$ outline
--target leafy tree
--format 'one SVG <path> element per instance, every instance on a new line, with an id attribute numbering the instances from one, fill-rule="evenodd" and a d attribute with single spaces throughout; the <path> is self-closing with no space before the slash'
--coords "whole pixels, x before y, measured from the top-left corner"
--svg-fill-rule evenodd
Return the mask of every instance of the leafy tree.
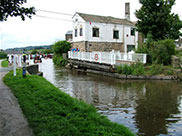
<path id="1" fill-rule="evenodd" d="M 0 59 L 2 59 L 7 58 L 7 54 L 2 51 L 0 51 Z"/>
<path id="2" fill-rule="evenodd" d="M 23 4 L 27 2 L 27 0 L 0 0 L 0 21 L 6 21 L 8 17 L 9 16 L 14 17 L 12 16 L 18 17 L 16 16 L 20 16 L 22 20 L 25 20 L 25 16 L 29 17 L 30 19 L 33 13 L 34 14 L 35 14 L 35 10 L 34 7 L 26 8 L 22 6 Z"/>
<path id="3" fill-rule="evenodd" d="M 169 39 L 164 39 L 166 40 L 162 40 L 155 42 L 154 41 L 151 45 L 151 49 L 150 47 L 149 52 L 151 54 L 152 62 L 155 63 L 160 64 L 167 65 L 171 64 L 171 58 L 173 54 L 174 56 L 175 52 L 175 46 L 174 41 Z"/>
<path id="4" fill-rule="evenodd" d="M 31 54 L 37 54 L 39 52 L 35 49 L 31 51 Z"/>
<path id="5" fill-rule="evenodd" d="M 54 53 L 53 58 L 54 65 L 55 64 L 61 66 L 67 65 L 65 64 L 67 63 L 66 59 L 64 59 L 62 55 L 63 53 L 67 53 L 70 49 L 71 47 L 71 43 L 66 41 L 57 41 L 57 43 L 56 41 L 52 47 Z"/>
<path id="6" fill-rule="evenodd" d="M 63 55 L 61 54 L 66 53 L 70 50 L 71 46 L 71 43 L 70 43 L 66 41 L 58 41 L 54 43 L 53 48 L 54 54 L 58 54 Z"/>
<path id="7" fill-rule="evenodd" d="M 182 34 L 179 30 L 182 28 L 182 21 L 180 21 L 179 17 L 177 14 L 171 13 L 172 6 L 175 4 L 175 0 L 139 0 L 140 4 L 142 4 L 142 5 L 141 9 L 137 10 L 135 13 L 138 20 L 137 24 L 136 24 L 138 31 L 143 33 L 146 38 L 148 33 L 152 34 L 152 36 L 154 40 L 173 39 L 178 39 Z"/>

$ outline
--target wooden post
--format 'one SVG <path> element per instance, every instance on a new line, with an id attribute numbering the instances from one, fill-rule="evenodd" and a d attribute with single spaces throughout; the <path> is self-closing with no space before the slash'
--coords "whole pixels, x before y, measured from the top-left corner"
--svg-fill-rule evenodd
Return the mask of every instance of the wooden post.
<path id="1" fill-rule="evenodd" d="M 12 61 L 13 61 L 13 66 L 14 76 L 16 76 L 16 61 L 15 57 L 16 57 L 15 55 Z"/>
<path id="2" fill-rule="evenodd" d="M 99 63 L 102 63 L 102 61 L 101 57 L 102 59 L 101 52 L 99 52 L 99 57 L 98 55 L 99 61 Z"/>
<path id="3" fill-rule="evenodd" d="M 90 62 L 92 62 L 92 51 L 90 54 Z"/>
<path id="4" fill-rule="evenodd" d="M 144 54 L 143 58 L 144 56 L 144 62 L 143 60 L 144 65 L 147 61 L 147 54 Z"/>

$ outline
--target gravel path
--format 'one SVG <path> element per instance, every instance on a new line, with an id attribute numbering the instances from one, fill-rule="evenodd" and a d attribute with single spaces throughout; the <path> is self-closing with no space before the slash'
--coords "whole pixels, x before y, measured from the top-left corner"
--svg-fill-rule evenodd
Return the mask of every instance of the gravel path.
<path id="1" fill-rule="evenodd" d="M 29 127 L 27 121 L 24 116 L 21 109 L 20 108 L 18 102 L 16 98 L 8 87 L 4 84 L 2 80 L 5 75 L 11 68 L 1 68 L 0 66 L 0 136 L 31 136 L 33 135 L 32 131 Z M 0 63 L 1 65 L 1 60 Z"/>

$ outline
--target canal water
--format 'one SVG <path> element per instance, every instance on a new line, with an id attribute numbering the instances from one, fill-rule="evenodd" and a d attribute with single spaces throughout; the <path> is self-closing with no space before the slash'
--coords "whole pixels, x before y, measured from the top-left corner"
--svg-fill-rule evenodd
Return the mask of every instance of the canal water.
<path id="1" fill-rule="evenodd" d="M 70 70 L 54 66 L 51 59 L 44 60 L 43 58 L 43 63 L 40 64 L 40 71 L 42 71 L 45 78 L 51 82 L 56 86 L 73 97 L 77 98 L 84 101 L 89 104 L 93 104 L 98 110 L 101 114 L 106 116 L 112 121 L 126 126 L 136 133 L 140 135 L 147 136 L 182 136 L 182 83 L 174 81 L 139 81 L 121 80 L 98 75 L 87 74 L 78 72 L 74 70 Z"/>

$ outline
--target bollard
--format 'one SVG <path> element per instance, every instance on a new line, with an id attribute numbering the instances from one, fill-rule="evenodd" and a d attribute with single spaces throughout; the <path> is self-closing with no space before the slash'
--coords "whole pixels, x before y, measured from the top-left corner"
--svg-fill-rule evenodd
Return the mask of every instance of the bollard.
<path id="1" fill-rule="evenodd" d="M 22 70 L 22 74 L 25 79 L 26 76 L 26 67 L 23 67 Z"/>

